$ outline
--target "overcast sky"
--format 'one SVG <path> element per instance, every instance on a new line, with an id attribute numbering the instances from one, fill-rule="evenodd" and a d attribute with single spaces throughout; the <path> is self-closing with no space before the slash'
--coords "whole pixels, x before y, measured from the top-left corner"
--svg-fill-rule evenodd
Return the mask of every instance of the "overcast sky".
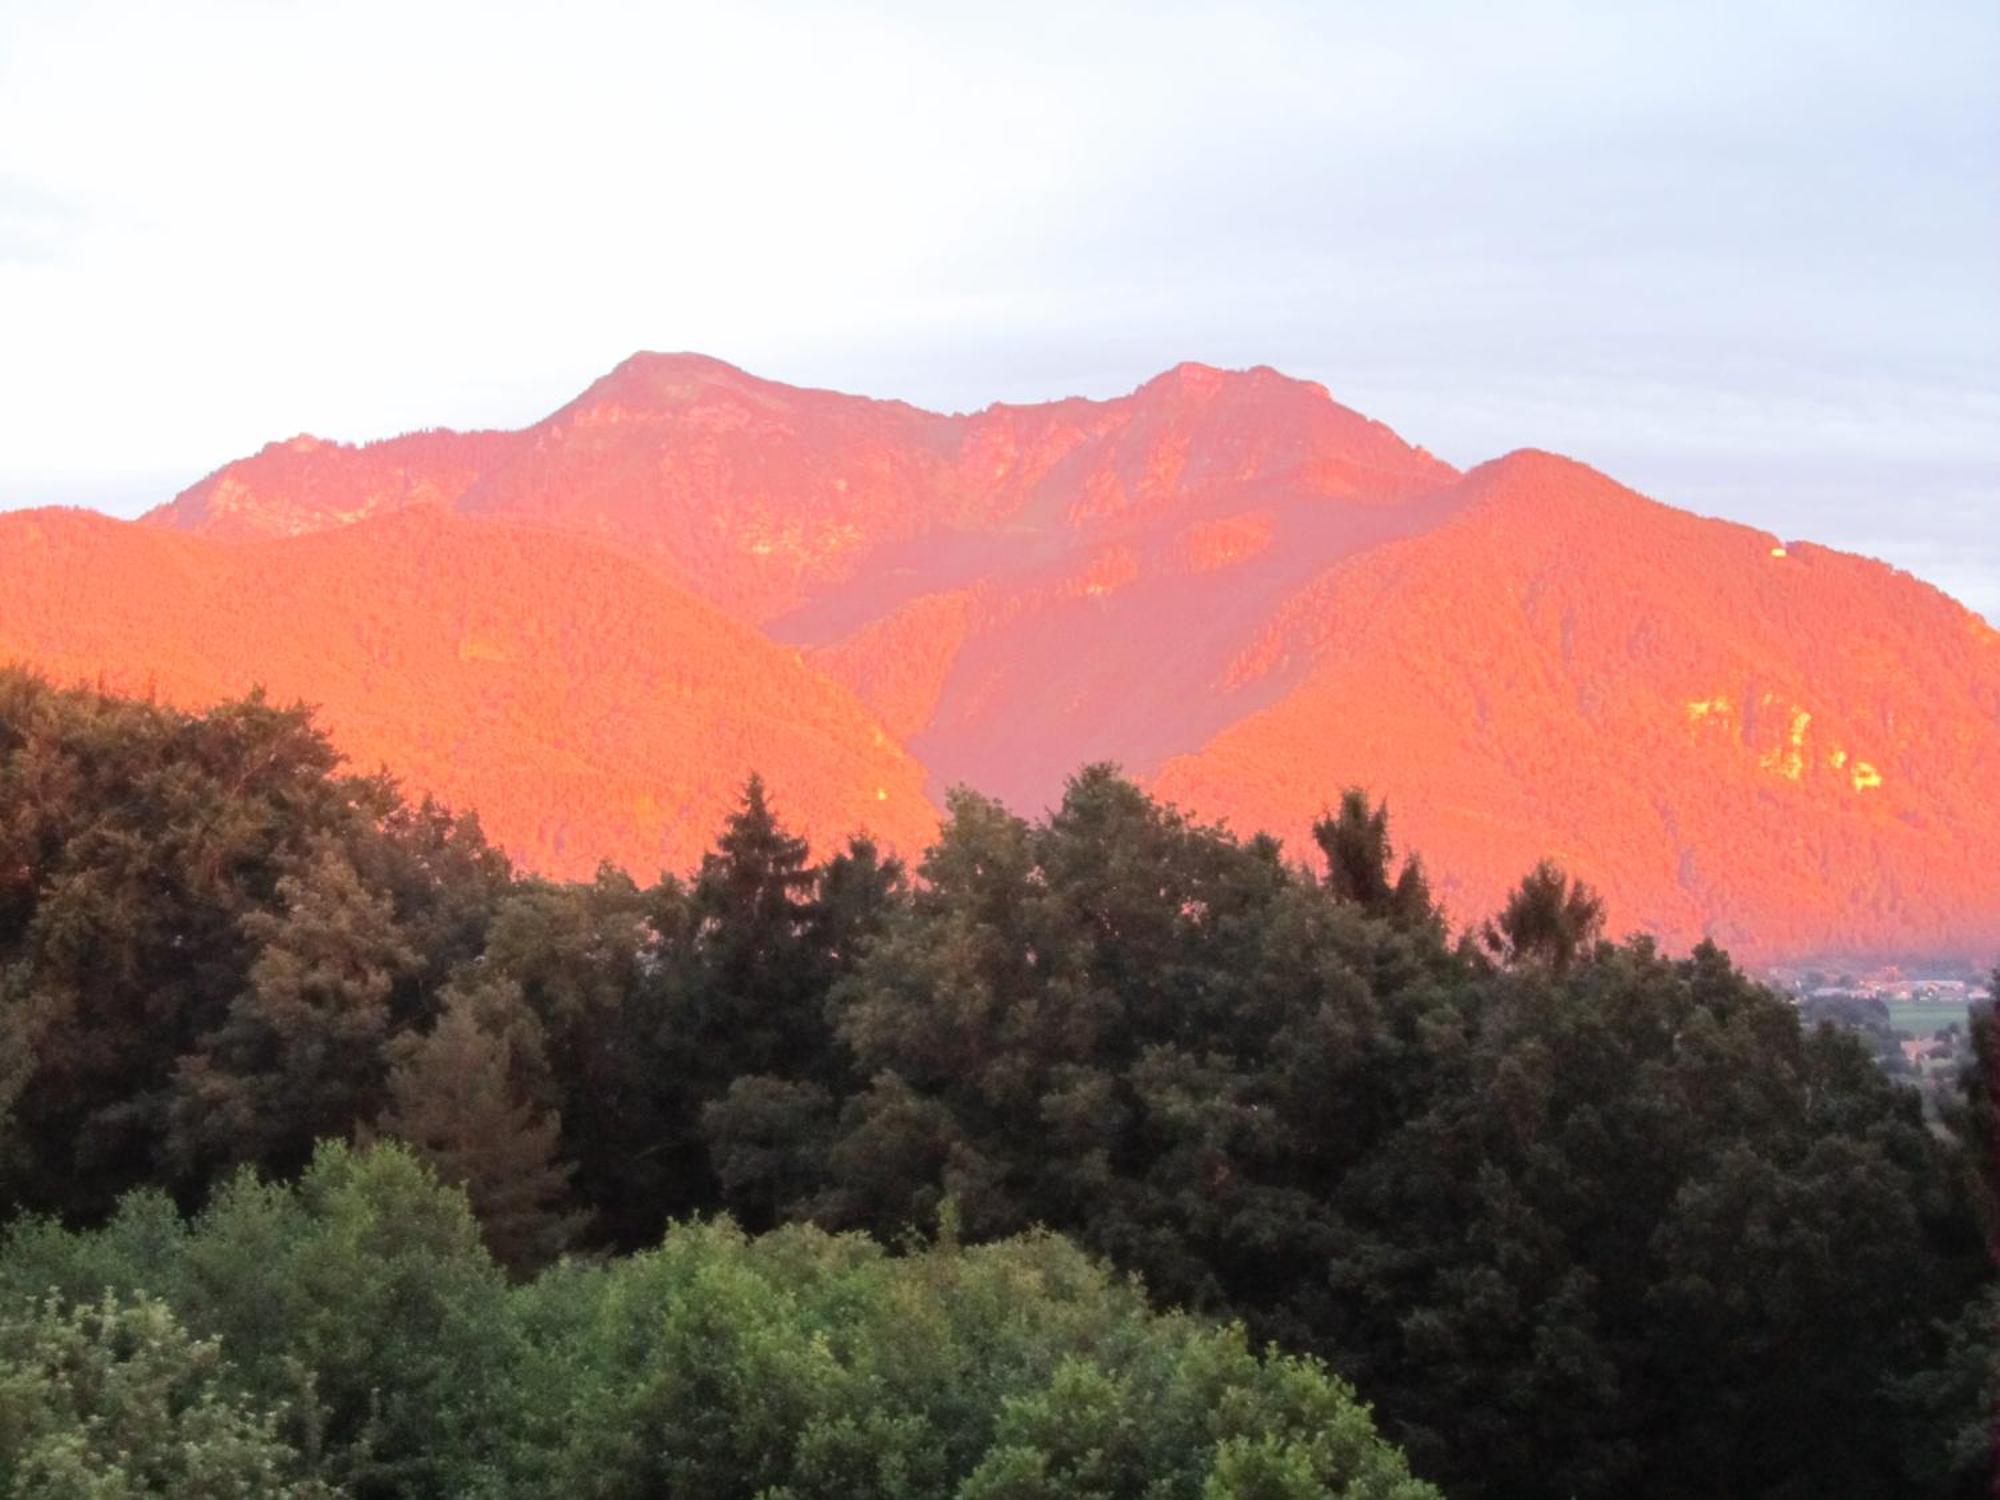
<path id="1" fill-rule="evenodd" d="M 9 0 L 0 5 L 0 506 L 64 501 L 132 514 L 263 441 L 303 431 L 354 441 L 427 425 L 517 425 L 544 415 L 633 349 L 700 349 L 773 377 L 948 407 L 1123 391 L 1177 360 L 1278 365 L 1463 465 L 1524 445 L 1566 451 L 1663 500 L 1891 559 L 2000 619 L 2000 6 L 1985 0 L 1771 3 L 1159 4 L 480 4 Z"/>

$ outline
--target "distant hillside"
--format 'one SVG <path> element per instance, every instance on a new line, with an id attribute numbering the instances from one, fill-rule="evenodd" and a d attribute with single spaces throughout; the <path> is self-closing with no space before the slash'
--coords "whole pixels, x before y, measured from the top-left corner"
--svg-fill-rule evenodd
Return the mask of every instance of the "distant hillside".
<path id="1" fill-rule="evenodd" d="M 643 875 L 692 867 L 755 767 L 769 774 L 786 817 L 823 844 L 867 828 L 901 849 L 920 849 L 935 825 L 921 769 L 850 695 L 747 626 L 595 544 L 419 508 L 313 536 L 234 546 L 64 510 L 0 515 L 0 660 L 193 706 L 264 685 L 275 698 L 317 703 L 336 743 L 361 771 L 387 765 L 413 794 L 430 791 L 479 814 L 493 839 L 535 869 L 581 877 L 609 858 Z"/>
<path id="2" fill-rule="evenodd" d="M 1472 472 L 1459 488 L 1466 506 L 1431 533 L 1339 563 L 1290 600 L 1229 673 L 1236 682 L 1294 678 L 1281 697 L 1161 769 L 1159 791 L 1238 824 L 1302 836 L 1330 765 L 1368 767 L 1367 784 L 1390 800 L 1404 842 L 1432 857 L 1447 900 L 1462 918 L 1491 909 L 1520 871 L 1523 851 L 1554 856 L 1601 886 L 1618 928 L 1643 926 L 1681 944 L 1708 932 L 1745 954 L 1859 947 L 1869 934 L 1912 950 L 1992 952 L 2000 936 L 2000 635 L 1936 590 L 1873 562 L 1711 521 L 1650 502 L 1585 467 L 1547 455 L 1521 452 Z"/>

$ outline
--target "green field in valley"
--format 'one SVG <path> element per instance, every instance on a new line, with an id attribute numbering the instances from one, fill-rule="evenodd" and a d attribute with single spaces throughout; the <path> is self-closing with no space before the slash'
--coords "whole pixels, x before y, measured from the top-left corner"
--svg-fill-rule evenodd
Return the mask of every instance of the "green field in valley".
<path id="1" fill-rule="evenodd" d="M 1969 1009 L 1968 1003 L 1960 1001 L 1932 1001 L 1898 1002 L 1890 1001 L 1887 1006 L 1891 1023 L 1896 1030 L 1907 1034 L 1927 1036 L 1955 1022 L 1964 1025 Z"/>

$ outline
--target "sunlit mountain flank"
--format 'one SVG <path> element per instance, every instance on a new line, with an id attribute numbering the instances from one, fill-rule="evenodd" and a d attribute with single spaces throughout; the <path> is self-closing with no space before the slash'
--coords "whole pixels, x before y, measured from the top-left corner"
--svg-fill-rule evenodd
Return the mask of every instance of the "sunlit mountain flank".
<path id="1" fill-rule="evenodd" d="M 1676 944 L 1710 933 L 1749 957 L 1831 952 L 1972 952 L 2000 936 L 2000 635 L 1941 593 L 1882 564 L 1671 509 L 1567 459 L 1525 450 L 1461 473 L 1302 380 L 1183 364 L 1116 400 L 996 406 L 966 416 L 773 383 L 701 355 L 630 358 L 548 419 L 518 432 L 426 432 L 356 447 L 297 437 L 225 466 L 134 526 L 45 512 L 0 520 L 0 652 L 55 672 L 206 700 L 256 683 L 318 703 L 349 755 L 479 810 L 500 840 L 531 865 L 576 874 L 604 857 L 643 867 L 691 859 L 733 786 L 754 766 L 815 837 L 866 827 L 908 853 L 923 844 L 943 789 L 963 781 L 1033 811 L 1083 762 L 1112 759 L 1199 815 L 1298 839 L 1349 784 L 1389 798 L 1400 842 L 1423 852 L 1455 921 L 1483 916 L 1536 858 L 1553 856 L 1606 893 L 1614 930 L 1647 929 Z"/>
<path id="2" fill-rule="evenodd" d="M 645 876 L 691 867 L 753 768 L 764 768 L 788 817 L 819 842 L 866 830 L 902 848 L 921 844 L 935 826 L 919 767 L 848 693 L 775 644 L 645 569 L 597 545 L 421 507 L 315 536 L 231 545 L 66 510 L 0 516 L 0 658 L 31 663 L 56 677 L 199 706 L 262 684 L 275 700 L 312 702 L 357 770 L 387 766 L 413 795 L 429 791 L 478 814 L 490 835 L 535 870 L 585 879 L 607 858 Z"/>

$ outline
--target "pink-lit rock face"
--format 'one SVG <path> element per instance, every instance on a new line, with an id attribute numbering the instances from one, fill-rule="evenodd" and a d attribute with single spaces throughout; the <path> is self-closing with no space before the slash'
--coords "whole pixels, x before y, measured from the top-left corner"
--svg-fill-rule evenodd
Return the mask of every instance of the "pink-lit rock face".
<path id="1" fill-rule="evenodd" d="M 350 528 L 354 561 L 395 539 L 420 575 L 430 548 L 475 555 L 487 522 L 587 538 L 598 568 L 622 567 L 587 629 L 547 589 L 529 589 L 502 615 L 561 652 L 520 658 L 515 735 L 538 750 L 516 754 L 512 782 L 478 791 L 525 807 L 538 775 L 562 777 L 564 805 L 612 810 L 571 820 L 560 852 L 530 828 L 516 845 L 564 870 L 654 846 L 629 834 L 630 808 L 650 794 L 656 822 L 711 802 L 647 793 L 637 760 L 616 776 L 576 768 L 590 736 L 533 722 L 588 686 L 530 685 L 538 671 L 648 691 L 648 678 L 597 660 L 634 650 L 617 620 L 641 577 L 689 619 L 697 595 L 736 621 L 639 631 L 707 681 L 782 681 L 751 718 L 810 700 L 830 746 L 817 757 L 797 737 L 702 735 L 724 703 L 691 689 L 674 722 L 695 746 L 654 745 L 660 776 L 722 786 L 756 763 L 821 832 L 885 792 L 900 817 L 921 761 L 932 793 L 963 780 L 1035 810 L 1083 760 L 1113 758 L 1200 813 L 1300 838 L 1313 815 L 1352 783 L 1391 795 L 1399 841 L 1423 851 L 1458 919 L 1480 916 L 1537 857 L 1555 855 L 1608 892 L 1614 928 L 1647 927 L 1678 943 L 1711 931 L 1749 955 L 1867 949 L 1970 950 L 2000 942 L 2000 637 L 1943 596 L 1884 566 L 1673 512 L 1568 461 L 1526 452 L 1462 475 L 1301 380 L 1185 364 L 1120 399 L 996 407 L 962 416 L 768 382 L 701 356 L 638 355 L 543 422 L 517 433 L 424 433 L 356 449 L 296 439 L 224 468 L 148 519 L 220 539 L 289 536 L 415 505 L 459 512 L 445 540 L 373 521 Z M 451 775 L 414 687 L 369 717 L 365 749 L 416 780 Z M 86 589 L 55 633 L 9 649 L 89 673 L 94 613 L 119 608 Z M 401 658 L 407 671 L 492 670 L 506 640 L 424 618 L 406 630 L 444 632 L 457 669 Z M 289 690 L 333 704 L 345 687 L 295 632 Z M 181 554 L 160 534 L 151 567 L 219 569 L 229 548 Z M 255 546 L 249 577 L 286 578 L 285 548 Z M 389 591 L 366 606 L 399 639 L 401 607 Z M 231 669 L 250 672 L 274 645 L 250 639 Z M 225 590 L 159 612 L 221 610 Z"/>

